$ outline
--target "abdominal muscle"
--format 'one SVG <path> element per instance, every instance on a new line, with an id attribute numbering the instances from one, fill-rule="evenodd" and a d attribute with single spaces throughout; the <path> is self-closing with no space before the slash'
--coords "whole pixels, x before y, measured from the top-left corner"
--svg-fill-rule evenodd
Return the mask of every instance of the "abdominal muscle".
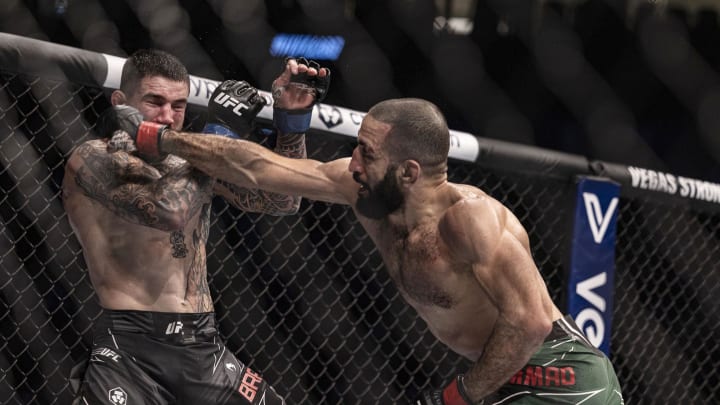
<path id="1" fill-rule="evenodd" d="M 213 309 L 207 281 L 204 240 L 197 244 L 197 238 L 193 238 L 193 229 L 189 226 L 175 235 L 175 249 L 171 240 L 171 233 L 129 223 L 119 219 L 114 219 L 112 224 L 106 224 L 101 227 L 84 227 L 84 232 L 80 231 L 80 237 L 91 280 L 102 307 L 109 309 L 124 310 L 138 310 L 164 312 L 209 312 Z"/>
<path id="2" fill-rule="evenodd" d="M 477 298 L 462 298 L 457 301 L 459 304 L 449 309 L 440 308 L 436 306 L 426 306 L 409 300 L 435 337 L 455 352 L 470 360 L 475 361 L 482 355 L 484 348 L 492 333 L 498 314 L 497 309 L 486 301 L 484 302 Z"/>

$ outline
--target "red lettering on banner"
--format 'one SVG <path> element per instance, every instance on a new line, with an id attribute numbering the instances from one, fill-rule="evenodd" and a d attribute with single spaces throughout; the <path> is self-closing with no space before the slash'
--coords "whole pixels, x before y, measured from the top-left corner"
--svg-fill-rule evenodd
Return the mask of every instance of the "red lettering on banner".
<path id="1" fill-rule="evenodd" d="M 525 375 L 524 385 L 535 386 L 542 385 L 543 379 L 543 367 L 538 366 L 534 367 L 530 366 L 526 366 Z"/>
<path id="2" fill-rule="evenodd" d="M 561 373 L 561 384 L 564 385 L 574 385 L 575 383 L 575 376 L 574 369 L 571 367 L 564 367 L 560 369 Z"/>
<path id="3" fill-rule="evenodd" d="M 256 395 L 259 385 L 262 381 L 261 377 L 248 368 L 247 367 L 245 372 L 241 379 L 241 383 L 238 389 L 238 392 L 245 397 L 248 401 L 252 402 Z"/>
<path id="4" fill-rule="evenodd" d="M 546 368 L 545 377 L 545 384 L 546 386 L 550 386 L 552 382 L 556 386 L 560 386 L 560 372 L 559 368 L 555 367 L 548 367 Z"/>

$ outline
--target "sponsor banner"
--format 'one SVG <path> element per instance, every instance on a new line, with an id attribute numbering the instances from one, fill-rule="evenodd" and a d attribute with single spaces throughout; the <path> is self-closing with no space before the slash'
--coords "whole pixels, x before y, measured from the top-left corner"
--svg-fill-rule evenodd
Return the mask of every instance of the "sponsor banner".
<path id="1" fill-rule="evenodd" d="M 616 229 L 620 189 L 619 184 L 606 179 L 583 177 L 578 181 L 572 240 L 568 289 L 568 311 L 592 344 L 609 355 L 613 306 Z"/>
<path id="2" fill-rule="evenodd" d="M 211 96 L 214 91 L 221 82 L 190 75 L 190 93 L 188 99 L 188 103 L 196 105 L 207 106 Z M 267 95 L 266 97 L 265 96 L 267 102 Z"/>
<path id="3" fill-rule="evenodd" d="M 630 176 L 630 185 L 636 189 L 655 191 L 683 197 L 707 202 L 720 204 L 720 184 L 710 182 L 696 179 L 679 176 L 654 170 L 629 166 L 627 169 Z"/>

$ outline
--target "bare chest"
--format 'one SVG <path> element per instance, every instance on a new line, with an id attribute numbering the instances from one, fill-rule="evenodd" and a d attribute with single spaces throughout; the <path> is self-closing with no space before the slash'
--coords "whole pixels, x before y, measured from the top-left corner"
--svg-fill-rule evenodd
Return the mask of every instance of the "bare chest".
<path id="1" fill-rule="evenodd" d="M 390 275 L 407 301 L 416 306 L 432 306 L 450 310 L 457 304 L 458 296 L 464 289 L 462 285 L 466 270 L 462 266 L 455 264 L 449 254 L 436 229 L 426 228 L 416 230 L 407 235 L 401 235 L 389 236 L 380 249 Z"/>
<path id="2" fill-rule="evenodd" d="M 430 331 L 442 342 L 456 352 L 472 360 L 477 360 L 482 353 L 497 316 L 497 310 L 476 279 L 469 263 L 463 262 L 453 256 L 451 251 L 435 227 L 414 230 L 405 235 L 369 228 L 383 257 L 386 268 L 406 302 L 412 306 L 426 323 Z"/>

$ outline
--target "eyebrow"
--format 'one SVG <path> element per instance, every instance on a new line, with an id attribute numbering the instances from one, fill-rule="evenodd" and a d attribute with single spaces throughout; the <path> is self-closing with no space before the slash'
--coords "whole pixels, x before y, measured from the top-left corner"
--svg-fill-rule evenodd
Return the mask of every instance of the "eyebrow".
<path id="1" fill-rule="evenodd" d="M 181 103 L 186 103 L 187 105 L 188 99 L 186 98 L 182 98 L 173 100 L 169 100 L 165 97 L 161 95 L 154 93 L 147 93 L 141 98 L 146 99 L 159 100 L 157 99 L 169 101 L 172 104 L 180 102 Z"/>
<path id="2" fill-rule="evenodd" d="M 376 153 L 374 148 L 363 141 L 358 141 L 358 145 L 362 147 L 364 155 L 365 154 L 371 155 Z"/>

